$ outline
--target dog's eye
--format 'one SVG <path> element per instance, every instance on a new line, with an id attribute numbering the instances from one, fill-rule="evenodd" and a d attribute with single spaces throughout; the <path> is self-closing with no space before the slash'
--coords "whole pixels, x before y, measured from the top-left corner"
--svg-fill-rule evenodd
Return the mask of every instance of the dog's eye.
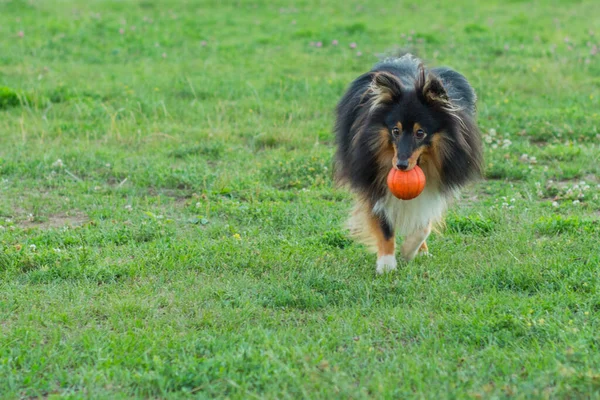
<path id="1" fill-rule="evenodd" d="M 415 133 L 415 137 L 418 139 L 423 139 L 426 135 L 426 134 L 423 129 L 418 129 Z"/>
<path id="2" fill-rule="evenodd" d="M 395 136 L 398 136 L 400 132 L 398 128 L 396 127 L 395 126 L 392 130 L 392 134 Z"/>

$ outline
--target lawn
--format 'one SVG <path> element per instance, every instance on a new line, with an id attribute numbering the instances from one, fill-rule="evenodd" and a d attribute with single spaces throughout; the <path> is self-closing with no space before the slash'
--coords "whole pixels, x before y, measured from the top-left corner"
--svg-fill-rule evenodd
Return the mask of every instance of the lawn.
<path id="1" fill-rule="evenodd" d="M 0 398 L 273 398 L 600 398 L 600 21 L 599 1 L 430 1 L 200 1 L 0 0 Z M 349 239 L 343 225 L 351 204 L 351 194 L 332 185 L 333 111 L 346 86 L 384 55 L 402 50 L 414 51 L 430 65 L 448 65 L 466 74 L 478 93 L 479 121 L 485 145 L 485 178 L 465 189 L 448 214 L 446 228 L 428 241 L 432 257 L 420 258 L 383 277 L 375 275 L 375 256 Z"/>

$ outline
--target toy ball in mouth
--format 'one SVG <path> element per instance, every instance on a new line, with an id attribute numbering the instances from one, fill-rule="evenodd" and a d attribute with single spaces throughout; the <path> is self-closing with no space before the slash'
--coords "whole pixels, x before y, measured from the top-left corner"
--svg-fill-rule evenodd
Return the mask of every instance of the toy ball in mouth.
<path id="1" fill-rule="evenodd" d="M 421 168 L 417 165 L 409 171 L 402 171 L 395 168 L 392 168 L 387 177 L 387 185 L 393 195 L 402 200 L 410 200 L 416 198 L 423 190 L 425 186 L 426 180 L 425 176 Z"/>

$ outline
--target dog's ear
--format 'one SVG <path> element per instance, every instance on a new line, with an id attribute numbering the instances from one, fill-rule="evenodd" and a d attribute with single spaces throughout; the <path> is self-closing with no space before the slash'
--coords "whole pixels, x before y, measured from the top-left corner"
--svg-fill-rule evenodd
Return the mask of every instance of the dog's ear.
<path id="1" fill-rule="evenodd" d="M 444 105 L 449 103 L 449 97 L 446 90 L 443 85 L 440 79 L 430 73 L 424 80 L 422 88 L 422 94 L 426 102 L 432 104 L 437 104 Z"/>
<path id="2" fill-rule="evenodd" d="M 396 100 L 401 96 L 402 90 L 402 86 L 400 80 L 392 74 L 387 72 L 382 71 L 374 73 L 374 75 L 369 90 L 372 96 L 373 107 L 375 107 L 381 104 L 389 104 Z"/>

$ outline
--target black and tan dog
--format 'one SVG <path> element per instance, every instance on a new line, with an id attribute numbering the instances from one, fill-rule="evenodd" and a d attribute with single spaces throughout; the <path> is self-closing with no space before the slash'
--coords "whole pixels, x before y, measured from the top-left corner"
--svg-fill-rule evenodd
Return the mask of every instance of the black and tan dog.
<path id="1" fill-rule="evenodd" d="M 336 157 L 336 178 L 339 183 L 348 185 L 357 195 L 357 201 L 349 222 L 352 233 L 368 245 L 372 245 L 378 251 L 377 272 L 382 273 L 396 269 L 395 246 L 395 232 L 405 237 L 400 251 L 402 257 L 409 262 L 419 251 L 427 252 L 426 240 L 434 224 L 441 222 L 449 201 L 464 184 L 481 174 L 482 150 L 480 136 L 475 119 L 475 92 L 464 76 L 449 68 L 426 69 L 420 60 L 410 54 L 398 58 L 387 59 L 379 63 L 369 72 L 356 78 L 337 106 L 336 138 L 338 147 Z M 424 170 L 427 183 L 422 193 L 414 200 L 399 200 L 390 193 L 386 184 L 386 178 L 391 168 L 409 170 L 418 165 Z"/>

